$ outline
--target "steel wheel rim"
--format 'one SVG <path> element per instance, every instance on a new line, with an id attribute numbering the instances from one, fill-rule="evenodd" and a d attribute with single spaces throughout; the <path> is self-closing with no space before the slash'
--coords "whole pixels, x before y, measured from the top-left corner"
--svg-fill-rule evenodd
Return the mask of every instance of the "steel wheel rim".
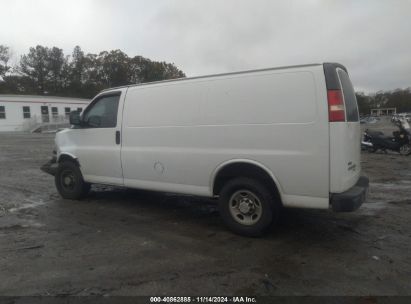
<path id="1" fill-rule="evenodd" d="M 69 170 L 64 170 L 61 174 L 61 185 L 64 190 L 68 191 L 72 191 L 74 190 L 76 185 L 76 181 L 75 176 L 73 171 Z"/>
<path id="2" fill-rule="evenodd" d="M 250 226 L 256 224 L 260 219 L 262 215 L 262 206 L 261 202 L 256 195 L 252 192 L 248 190 L 239 190 L 232 194 L 229 200 L 229 210 L 231 215 L 236 222 L 246 226 Z"/>

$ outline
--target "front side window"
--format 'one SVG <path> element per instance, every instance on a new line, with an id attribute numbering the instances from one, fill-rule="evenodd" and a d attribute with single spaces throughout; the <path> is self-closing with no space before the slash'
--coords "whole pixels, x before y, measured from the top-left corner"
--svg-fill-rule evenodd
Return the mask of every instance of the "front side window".
<path id="1" fill-rule="evenodd" d="M 112 95 L 104 96 L 100 98 L 92 104 L 90 108 L 86 109 L 86 111 L 83 116 L 83 120 L 88 127 L 92 127 L 109 128 L 116 127 L 117 123 L 117 115 L 119 99 L 120 95 Z"/>
<path id="2" fill-rule="evenodd" d="M 5 106 L 0 106 L 0 119 L 6 119 Z"/>
<path id="3" fill-rule="evenodd" d="M 23 106 L 23 118 L 26 119 L 30 119 L 31 117 L 30 107 L 28 106 Z"/>

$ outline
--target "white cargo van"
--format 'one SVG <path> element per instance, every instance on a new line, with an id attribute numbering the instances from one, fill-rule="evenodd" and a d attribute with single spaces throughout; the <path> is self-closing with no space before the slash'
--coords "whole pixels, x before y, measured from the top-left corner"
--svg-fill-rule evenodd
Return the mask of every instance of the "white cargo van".
<path id="1" fill-rule="evenodd" d="M 82 113 L 72 112 L 70 118 L 73 127 L 56 134 L 56 158 L 42 169 L 54 175 L 56 187 L 63 198 L 79 199 L 85 195 L 93 183 L 219 198 L 220 214 L 230 229 L 238 233 L 251 236 L 261 234 L 278 218 L 281 207 L 332 209 L 336 211 L 354 211 L 364 202 L 368 187 L 368 178 L 360 176 L 360 124 L 355 94 L 345 67 L 336 62 L 276 68 L 165 81 L 114 88 L 100 92 Z"/>

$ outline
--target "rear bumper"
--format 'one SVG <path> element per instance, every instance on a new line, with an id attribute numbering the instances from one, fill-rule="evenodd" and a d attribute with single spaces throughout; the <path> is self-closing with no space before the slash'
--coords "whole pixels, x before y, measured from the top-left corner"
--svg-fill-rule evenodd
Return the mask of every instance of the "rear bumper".
<path id="1" fill-rule="evenodd" d="M 44 172 L 54 176 L 56 174 L 58 163 L 57 165 L 57 160 L 55 156 L 53 156 L 52 159 L 51 159 L 40 167 L 40 169 Z"/>
<path id="2" fill-rule="evenodd" d="M 349 212 L 357 210 L 367 198 L 369 186 L 369 180 L 366 176 L 361 176 L 355 185 L 346 191 L 341 193 L 331 194 L 330 200 L 330 204 L 333 211 L 338 212 Z"/>

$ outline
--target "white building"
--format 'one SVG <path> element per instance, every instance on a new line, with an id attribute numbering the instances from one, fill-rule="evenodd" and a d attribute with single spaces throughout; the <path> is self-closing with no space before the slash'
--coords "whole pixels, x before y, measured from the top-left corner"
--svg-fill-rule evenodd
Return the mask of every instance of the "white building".
<path id="1" fill-rule="evenodd" d="M 19 95 L 0 95 L 0 131 L 28 131 L 43 124 L 60 124 L 67 123 L 71 111 L 84 108 L 91 101 L 87 99 L 69 98 L 63 97 L 41 96 Z"/>
<path id="2" fill-rule="evenodd" d="M 371 109 L 371 115 L 375 116 L 392 115 L 396 114 L 396 108 L 377 108 L 375 109 Z"/>

